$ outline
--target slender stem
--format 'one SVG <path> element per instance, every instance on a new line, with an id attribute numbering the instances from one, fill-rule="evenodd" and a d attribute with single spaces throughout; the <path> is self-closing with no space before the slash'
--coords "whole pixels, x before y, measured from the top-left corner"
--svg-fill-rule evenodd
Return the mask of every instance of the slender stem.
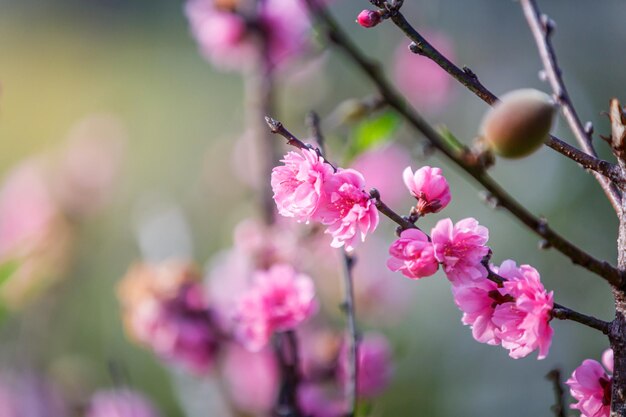
<path id="1" fill-rule="evenodd" d="M 610 328 L 610 323 L 596 318 L 592 316 L 587 315 L 577 312 L 559 304 L 555 303 L 551 314 L 553 318 L 561 320 L 570 320 L 582 324 L 600 331 L 608 336 Z"/>
<path id="2" fill-rule="evenodd" d="M 285 332 L 275 334 L 274 341 L 274 347 L 279 366 L 280 376 L 280 383 L 278 399 L 273 415 L 276 417 L 303 417 L 298 407 L 297 396 L 298 388 L 300 381 L 300 372 L 298 368 L 299 359 L 298 354 L 298 346 L 295 332 L 290 330 Z"/>
<path id="3" fill-rule="evenodd" d="M 551 135 L 545 145 L 580 164 L 583 168 L 590 170 L 603 189 L 616 212 L 619 212 L 621 194 L 614 184 L 622 187 L 626 184 L 626 180 L 616 165 L 598 158 L 591 141 L 591 134 L 586 130 L 575 112 L 560 76 L 560 71 L 556 65 L 556 60 L 553 52 L 546 56 L 552 57 L 553 67 L 552 72 L 546 67 L 552 85 L 561 85 L 554 89 L 562 105 L 563 112 L 584 152 Z M 406 19 L 398 9 L 389 16 L 394 23 L 412 42 L 409 48 L 412 52 L 427 57 L 437 64 L 450 75 L 489 105 L 493 105 L 498 101 L 498 97 L 486 88 L 479 80 L 476 74 L 467 67 L 460 68 L 454 64 L 422 36 Z M 546 46 L 551 52 L 552 48 L 548 38 L 544 37 Z M 536 36 L 541 33 L 537 32 Z M 564 92 L 563 96 L 560 92 Z"/>
<path id="4" fill-rule="evenodd" d="M 553 387 L 555 398 L 555 404 L 551 408 L 555 416 L 556 417 L 567 417 L 567 411 L 565 400 L 565 394 L 564 389 L 562 383 L 561 373 L 559 369 L 555 368 L 549 372 L 546 376 L 546 378 L 553 383 Z"/>
<path id="5" fill-rule="evenodd" d="M 500 207 L 504 208 L 517 218 L 532 231 L 543 238 L 553 247 L 571 259 L 573 263 L 577 264 L 602 277 L 613 285 L 620 285 L 622 281 L 622 275 L 620 271 L 605 261 L 599 260 L 567 240 L 550 228 L 544 220 L 537 218 L 511 196 L 480 167 L 473 163 L 466 153 L 450 147 L 440 134 L 417 113 L 385 78 L 379 66 L 364 55 L 345 34 L 323 6 L 314 0 L 305 0 L 310 10 L 322 24 L 329 39 L 346 53 L 359 69 L 363 71 L 377 87 L 380 93 L 390 106 L 396 110 L 412 127 L 426 137 L 432 145 L 443 153 L 457 165 L 469 174 L 489 192 Z"/>
<path id="6" fill-rule="evenodd" d="M 598 156 L 593 146 L 591 132 L 585 128 L 576 111 L 562 77 L 562 72 L 558 65 L 557 59 L 551 41 L 550 36 L 554 28 L 554 23 L 546 16 L 541 14 L 535 0 L 521 0 L 520 4 L 537 45 L 547 78 L 558 101 L 561 106 L 561 110 L 570 128 L 583 150 L 594 158 Z M 602 187 L 618 214 L 621 209 L 621 195 L 610 180 L 594 171 L 595 177 Z M 618 185 L 623 188 L 624 184 L 622 179 Z M 614 175 L 622 176 L 622 172 L 618 171 Z"/>
<path id="7" fill-rule="evenodd" d="M 353 282 L 352 273 L 355 261 L 355 258 L 342 249 L 343 267 L 344 297 L 342 307 L 347 319 L 347 325 L 348 335 L 347 340 L 348 358 L 348 383 L 346 387 L 346 395 L 348 406 L 347 417 L 354 417 L 358 401 L 357 385 L 359 368 L 358 363 L 358 351 L 359 337 L 356 323 Z"/>

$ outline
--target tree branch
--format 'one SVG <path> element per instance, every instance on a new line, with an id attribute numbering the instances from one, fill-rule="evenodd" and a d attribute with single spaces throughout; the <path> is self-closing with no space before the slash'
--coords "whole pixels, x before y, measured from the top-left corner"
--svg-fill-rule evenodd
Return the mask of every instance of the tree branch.
<path id="1" fill-rule="evenodd" d="M 568 106 L 563 105 L 562 109 L 577 139 L 584 151 L 572 146 L 552 135 L 546 143 L 547 146 L 578 163 L 585 169 L 590 170 L 603 189 L 609 200 L 618 214 L 620 209 L 620 193 L 612 182 L 620 187 L 626 186 L 626 180 L 616 165 L 598 158 L 591 141 L 591 136 L 584 128 L 572 106 L 564 86 L 557 91 L 564 91 Z M 498 101 L 498 97 L 486 88 L 479 80 L 476 74 L 467 67 L 460 68 L 454 64 L 423 37 L 406 19 L 400 11 L 396 9 L 390 14 L 390 18 L 393 22 L 412 42 L 409 47 L 412 52 L 426 57 L 433 61 L 454 78 L 489 105 L 493 105 Z M 560 97 L 560 93 L 554 92 Z"/>
<path id="2" fill-rule="evenodd" d="M 546 379 L 550 380 L 553 384 L 554 393 L 555 397 L 555 404 L 551 408 L 554 413 L 555 417 L 567 417 L 567 412 L 564 394 L 565 394 L 562 383 L 561 373 L 559 369 L 555 368 L 546 375 Z"/>
<path id="3" fill-rule="evenodd" d="M 303 417 L 299 409 L 297 398 L 298 387 L 300 383 L 300 372 L 298 368 L 299 359 L 297 339 L 294 331 L 290 330 L 285 332 L 275 334 L 274 341 L 274 347 L 278 363 L 280 374 L 280 383 L 278 400 L 273 412 L 273 416 L 278 417 Z"/>
<path id="4" fill-rule="evenodd" d="M 505 191 L 479 166 L 471 162 L 466 152 L 451 148 L 438 132 L 415 111 L 385 78 L 381 71 L 380 66 L 369 59 L 353 44 L 326 10 L 314 0 L 304 0 L 311 12 L 323 26 L 330 41 L 342 49 L 358 68 L 362 70 L 377 87 L 380 93 L 390 106 L 396 110 L 415 129 L 425 136 L 433 146 L 438 149 L 479 183 L 491 194 L 500 207 L 505 208 L 531 230 L 544 239 L 553 247 L 568 257 L 574 263 L 581 266 L 602 277 L 614 286 L 619 286 L 622 282 L 621 272 L 607 262 L 599 260 L 568 241 L 549 227 L 545 221 L 538 218 L 531 213 Z"/>
<path id="5" fill-rule="evenodd" d="M 592 157 L 598 157 L 592 143 L 591 131 L 585 128 L 576 111 L 562 78 L 562 72 L 558 65 L 557 59 L 550 38 L 554 28 L 554 23 L 545 15 L 541 15 L 535 0 L 521 0 L 520 4 L 537 45 L 547 78 L 556 97 L 561 107 L 562 112 L 570 128 L 583 150 Z M 615 172 L 618 168 L 614 166 L 615 169 L 611 169 L 611 175 L 601 176 L 599 170 L 593 173 L 619 215 L 621 208 L 621 194 L 607 178 L 613 180 L 620 188 L 624 188 L 624 180 L 621 172 Z"/>

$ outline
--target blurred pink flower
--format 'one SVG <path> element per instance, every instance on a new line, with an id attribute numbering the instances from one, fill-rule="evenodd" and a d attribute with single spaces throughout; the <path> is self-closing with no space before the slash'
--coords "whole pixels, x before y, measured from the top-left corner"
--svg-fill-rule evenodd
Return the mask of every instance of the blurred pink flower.
<path id="1" fill-rule="evenodd" d="M 225 348 L 222 365 L 222 373 L 231 398 L 238 410 L 256 415 L 269 413 L 276 399 L 279 381 L 278 370 L 274 355 L 268 349 L 257 352 L 251 352 L 232 342 Z"/>
<path id="2" fill-rule="evenodd" d="M 394 242 L 389 249 L 390 258 L 388 259 L 387 264 L 388 268 L 393 271 L 399 271 L 408 278 L 417 279 L 433 275 L 437 270 L 439 266 L 438 262 L 434 256 L 434 249 L 432 244 L 424 233 L 417 229 L 407 229 L 402 232 L 399 239 Z"/>
<path id="3" fill-rule="evenodd" d="M 418 201 L 416 207 L 420 217 L 430 213 L 435 213 L 440 211 L 448 205 L 451 199 L 451 195 L 447 181 L 443 175 L 441 168 L 432 168 L 428 166 L 424 166 L 413 173 L 411 167 L 407 167 L 403 173 L 403 179 L 406 186 L 410 192 Z"/>
<path id="4" fill-rule="evenodd" d="M 331 246 L 337 248 L 344 246 L 347 251 L 352 251 L 359 241 L 364 241 L 368 233 L 372 233 L 376 229 L 379 219 L 378 212 L 369 195 L 364 191 L 365 183 L 363 175 L 352 169 L 343 169 L 334 174 L 324 185 L 324 200 L 320 205 L 315 217 L 328 226 L 326 232 L 333 237 Z"/>
<path id="5" fill-rule="evenodd" d="M 364 335 L 358 346 L 358 372 L 357 391 L 360 396 L 371 397 L 379 395 L 386 389 L 390 382 L 393 374 L 392 357 L 391 346 L 384 335 L 376 333 L 369 333 Z M 347 346 L 344 345 L 339 358 L 338 375 L 339 379 L 343 385 L 347 384 L 349 379 L 348 368 L 348 355 Z"/>
<path id="6" fill-rule="evenodd" d="M 282 161 L 285 164 L 274 168 L 271 177 L 271 182 L 275 201 L 280 214 L 287 217 L 292 217 L 301 222 L 307 222 L 315 216 L 321 202 L 324 186 L 333 174 L 333 168 L 312 150 L 303 150 L 299 152 L 288 152 Z"/>
<path id="7" fill-rule="evenodd" d="M 608 372 L 613 373 L 614 363 L 614 355 L 613 350 L 610 348 L 604 351 L 602 355 L 602 363 L 604 366 L 608 371 Z"/>
<path id="8" fill-rule="evenodd" d="M 185 6 L 185 11 L 190 24 L 192 33 L 199 45 L 203 55 L 217 67 L 226 70 L 244 70 L 253 66 L 258 55 L 255 30 L 237 10 L 237 1 L 219 2 L 232 4 L 223 5 L 214 0 L 188 0 Z M 266 0 L 260 4 L 257 25 L 266 32 L 269 48 L 269 59 L 272 66 L 281 65 L 305 49 L 307 39 L 306 34 L 311 26 L 300 2 L 285 2 L 277 0 Z"/>
<path id="9" fill-rule="evenodd" d="M 298 401 L 301 408 L 305 415 L 311 417 L 341 417 L 347 415 L 348 408 L 345 400 L 339 397 L 336 389 L 327 389 L 319 384 L 309 383 L 305 383 L 300 386 L 298 390 Z"/>
<path id="10" fill-rule="evenodd" d="M 501 296 L 510 297 L 515 301 L 497 305 L 493 317 L 493 321 L 498 327 L 496 334 L 501 340 L 502 346 L 510 351 L 509 355 L 516 359 L 524 357 L 537 349 L 539 350 L 538 359 L 542 359 L 547 356 L 551 343 L 553 331 L 549 324 L 553 302 L 553 292 L 548 293 L 542 285 L 538 271 L 529 265 L 522 265 L 518 267 L 513 260 L 507 260 L 498 268 L 494 268 L 499 275 L 507 279 L 500 290 Z"/>
<path id="11" fill-rule="evenodd" d="M 435 258 L 441 263 L 449 279 L 454 283 L 460 280 L 476 280 L 486 277 L 486 269 L 481 263 L 484 257 L 489 253 L 489 249 L 486 245 L 488 238 L 488 228 L 480 226 L 476 220 L 472 218 L 463 219 L 453 225 L 452 221 L 448 218 L 439 221 L 430 233 L 435 252 Z"/>
<path id="12" fill-rule="evenodd" d="M 193 373 L 202 374 L 212 369 L 218 348 L 218 330 L 204 296 L 198 274 L 192 266 L 184 262 L 172 260 L 158 264 L 138 264 L 132 267 L 118 287 L 118 296 L 122 304 L 126 330 L 137 342 L 152 349 L 155 353 L 165 360 L 182 366 Z"/>
<path id="13" fill-rule="evenodd" d="M 364 152 L 355 159 L 351 165 L 352 168 L 363 174 L 366 180 L 366 189 L 374 188 L 378 189 L 386 203 L 391 206 L 397 205 L 403 202 L 406 196 L 406 190 L 401 180 L 402 174 L 402 167 L 411 164 L 410 151 L 403 146 L 398 144 L 393 143 L 389 145 Z"/>
<path id="14" fill-rule="evenodd" d="M 431 114 L 440 113 L 451 101 L 453 82 L 452 78 L 434 62 L 427 58 L 411 52 L 405 42 L 401 42 L 398 46 L 394 55 L 393 68 L 394 79 L 397 85 L 408 98 L 411 103 L 419 110 Z M 427 33 L 426 38 L 448 58 L 454 61 L 454 52 L 451 41 L 443 34 L 437 33 Z"/>
<path id="15" fill-rule="evenodd" d="M 128 389 L 115 389 L 113 390 L 98 391 L 92 398 L 86 413 L 86 417 L 159 417 L 160 415 L 149 400 L 141 394 L 135 391 Z"/>
<path id="16" fill-rule="evenodd" d="M 236 312 L 236 318 L 237 326 L 235 330 L 239 340 L 250 350 L 257 351 L 265 346 L 274 332 L 292 330 L 313 314 L 316 310 L 315 290 L 311 279 L 306 275 L 298 273 L 290 266 L 286 264 L 276 264 L 266 271 L 256 271 L 254 278 L 254 285 L 240 299 Z"/>
<path id="17" fill-rule="evenodd" d="M 579 367 L 575 369 L 571 376 L 565 383 L 570 387 L 570 394 L 579 402 L 571 405 L 571 409 L 578 409 L 583 417 L 608 417 L 610 414 L 611 392 L 612 379 L 596 360 L 586 359 Z"/>
<path id="18" fill-rule="evenodd" d="M 508 298 L 501 296 L 498 290 L 498 284 L 489 280 L 485 279 L 476 281 L 467 281 L 457 285 L 452 285 L 452 291 L 455 303 L 463 313 L 462 322 L 466 325 L 470 326 L 472 330 L 472 335 L 477 342 L 493 345 L 497 345 L 501 342 L 497 334 L 498 329 L 493 320 L 493 316 L 496 306 L 501 303 L 510 301 Z"/>

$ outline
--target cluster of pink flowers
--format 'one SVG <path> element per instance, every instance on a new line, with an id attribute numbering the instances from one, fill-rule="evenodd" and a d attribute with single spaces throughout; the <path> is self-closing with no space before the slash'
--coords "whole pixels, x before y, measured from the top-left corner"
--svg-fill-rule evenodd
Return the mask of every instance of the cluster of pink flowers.
<path id="1" fill-rule="evenodd" d="M 306 275 L 298 273 L 290 266 L 286 264 L 276 264 L 266 271 L 257 271 L 254 277 L 254 284 L 240 299 L 237 307 L 235 332 L 239 341 L 250 350 L 257 351 L 265 346 L 274 332 L 292 330 L 308 318 L 316 311 L 317 305 L 315 298 L 315 292 L 312 280 Z"/>
<path id="2" fill-rule="evenodd" d="M 581 417 L 609 417 L 610 412 L 612 381 L 613 365 L 614 359 L 612 350 L 608 349 L 603 353 L 602 358 L 603 368 L 601 364 L 594 360 L 589 359 L 585 360 L 579 367 L 575 369 L 571 376 L 566 382 L 570 389 L 570 394 L 579 402 L 571 405 L 571 409 L 578 409 L 581 413 Z"/>
<path id="3" fill-rule="evenodd" d="M 205 298 L 198 274 L 193 267 L 184 262 L 169 261 L 159 264 L 138 264 L 131 268 L 119 286 L 118 293 L 123 309 L 125 326 L 128 333 L 141 344 L 151 348 L 154 352 L 166 361 L 181 365 L 197 375 L 211 370 L 219 347 L 219 334 Z"/>
<path id="4" fill-rule="evenodd" d="M 462 322 L 472 328 L 473 337 L 480 342 L 504 347 L 512 358 L 521 358 L 538 349 L 538 359 L 545 359 L 551 343 L 552 331 L 549 325 L 553 303 L 552 292 L 548 293 L 541 283 L 539 273 L 529 265 L 518 266 L 511 260 L 504 261 L 499 268 L 491 266 L 491 270 L 500 275 L 504 282 L 497 283 L 490 280 L 485 261 L 491 250 L 486 244 L 489 236 L 488 229 L 472 218 L 466 218 L 455 224 L 449 219 L 440 220 L 431 231 L 430 237 L 418 229 L 405 229 L 389 249 L 390 259 L 386 262 L 389 269 L 400 272 L 413 280 L 433 275 L 441 265 L 451 283 L 455 302 L 463 313 Z M 408 167 L 402 176 L 409 191 L 418 201 L 415 210 L 419 216 L 440 211 L 450 202 L 449 185 L 438 168 L 424 167 L 414 173 Z"/>
<path id="5" fill-rule="evenodd" d="M 359 241 L 364 241 L 367 235 L 376 229 L 379 219 L 376 207 L 368 193 L 364 190 L 365 180 L 362 174 L 353 169 L 335 169 L 313 150 L 307 149 L 300 152 L 288 152 L 282 161 L 284 165 L 273 168 L 271 183 L 276 204 L 281 215 L 294 218 L 300 222 L 317 221 L 327 226 L 326 232 L 332 236 L 332 247 L 344 247 L 349 251 L 353 250 Z"/>
<path id="6" fill-rule="evenodd" d="M 506 259 L 498 269 L 492 265 L 491 269 L 506 280 L 500 285 L 488 280 L 467 281 L 459 285 L 453 285 L 453 293 L 456 305 L 463 311 L 463 323 L 472 327 L 473 336 L 478 342 L 501 346 L 509 350 L 509 356 L 516 359 L 524 357 L 538 349 L 538 360 L 547 357 L 553 332 L 549 325 L 553 304 L 553 293 L 546 291 L 541 282 L 539 272 L 529 265 L 522 265 L 518 267 L 514 261 Z"/>
<path id="7" fill-rule="evenodd" d="M 272 66 L 280 65 L 303 50 L 306 43 L 310 23 L 300 2 L 296 1 L 267 0 L 260 3 L 254 22 L 247 14 L 244 7 L 245 2 L 233 0 L 188 0 L 185 9 L 192 33 L 199 45 L 202 54 L 217 67 L 229 70 L 244 70 L 253 65 L 258 54 L 256 45 L 260 40 L 256 34 L 262 29 L 268 41 L 268 56 Z"/>

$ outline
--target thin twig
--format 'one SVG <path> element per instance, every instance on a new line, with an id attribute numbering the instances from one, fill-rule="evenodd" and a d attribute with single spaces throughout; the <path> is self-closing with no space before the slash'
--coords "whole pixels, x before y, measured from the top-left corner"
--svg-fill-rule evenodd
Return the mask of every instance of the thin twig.
<path id="1" fill-rule="evenodd" d="M 297 399 L 298 387 L 300 383 L 300 372 L 298 368 L 299 359 L 297 339 L 294 331 L 290 330 L 285 332 L 275 334 L 274 341 L 274 347 L 278 363 L 281 378 L 280 381 L 278 400 L 274 410 L 274 417 L 303 417 L 299 409 Z"/>
<path id="2" fill-rule="evenodd" d="M 348 383 L 346 387 L 346 397 L 349 408 L 348 409 L 347 417 L 354 417 L 358 401 L 357 391 L 358 371 L 358 348 L 359 340 L 358 331 L 356 323 L 356 312 L 352 273 L 355 261 L 354 256 L 349 254 L 342 247 L 342 256 L 344 292 L 344 299 L 341 306 L 342 310 L 346 316 L 347 326 L 347 339 Z M 306 122 L 310 135 L 316 140 L 318 147 L 318 152 L 322 157 L 326 155 L 325 144 L 325 140 L 320 125 L 320 118 L 316 112 L 312 111 L 307 115 Z M 289 134 L 292 139 L 289 143 L 293 142 L 295 146 L 299 146 L 300 141 L 292 135 Z M 330 164 L 325 157 L 324 161 Z"/>
<path id="3" fill-rule="evenodd" d="M 565 392 L 562 383 L 561 373 L 559 369 L 555 368 L 549 372 L 546 376 L 546 378 L 553 383 L 553 386 L 555 398 L 555 404 L 551 408 L 555 416 L 556 417 L 567 417 L 566 405 L 565 400 Z"/>
<path id="4" fill-rule="evenodd" d="M 577 148 L 572 146 L 552 135 L 546 142 L 547 146 L 578 163 L 585 169 L 590 170 L 603 189 L 609 200 L 617 213 L 621 210 L 619 202 L 621 197 L 620 193 L 613 183 L 621 187 L 626 184 L 626 180 L 616 165 L 601 159 L 597 155 L 591 141 L 591 134 L 584 128 L 573 107 L 560 77 L 560 71 L 556 65 L 556 60 L 552 52 L 554 67 L 557 71 L 552 74 L 547 70 L 553 86 L 551 75 L 557 75 L 561 87 L 554 90 L 563 105 L 563 112 L 584 152 Z M 498 97 L 485 87 L 479 80 L 476 74 L 467 67 L 460 68 L 453 63 L 422 36 L 406 19 L 398 9 L 389 15 L 393 22 L 412 42 L 409 48 L 412 52 L 428 58 L 437 64 L 450 75 L 489 105 L 493 105 L 498 101 Z M 548 38 L 546 45 L 551 49 L 551 45 Z"/>
<path id="5" fill-rule="evenodd" d="M 554 28 L 554 23 L 545 15 L 541 15 L 535 0 L 521 0 L 520 2 L 525 16 L 534 38 L 544 67 L 546 76 L 559 103 L 563 114 L 570 128 L 583 150 L 594 158 L 598 156 L 593 146 L 591 132 L 585 128 L 576 111 L 562 77 L 562 72 L 559 67 L 554 49 L 551 42 L 550 36 Z M 618 214 L 621 212 L 621 194 L 608 179 L 594 171 L 594 174 Z M 618 185 L 624 187 L 623 179 Z"/>
<path id="6" fill-rule="evenodd" d="M 355 261 L 355 258 L 342 249 L 343 266 L 344 298 L 342 305 L 342 309 L 346 316 L 348 334 L 347 341 L 348 357 L 347 355 L 348 367 L 348 383 L 346 387 L 346 395 L 348 406 L 347 417 L 354 417 L 358 403 L 357 386 L 359 368 L 358 363 L 358 351 L 359 337 L 356 323 L 355 314 L 353 280 L 352 273 Z"/>
<path id="7" fill-rule="evenodd" d="M 427 138 L 433 146 L 437 148 L 484 187 L 493 197 L 500 207 L 504 208 L 517 218 L 532 231 L 547 241 L 550 245 L 569 258 L 574 263 L 581 266 L 602 277 L 615 287 L 621 285 L 622 276 L 620 271 L 605 261 L 599 260 L 567 240 L 550 228 L 545 221 L 535 216 L 512 197 L 481 168 L 468 160 L 466 153 L 457 149 L 452 149 L 436 130 L 429 124 L 412 108 L 407 104 L 405 100 L 387 80 L 384 76 L 379 65 L 368 59 L 345 34 L 323 6 L 314 0 L 305 0 L 310 10 L 324 26 L 326 34 L 331 41 L 343 50 L 359 69 L 363 71 L 377 87 L 380 93 L 390 106 L 403 116 L 408 123 Z"/>

